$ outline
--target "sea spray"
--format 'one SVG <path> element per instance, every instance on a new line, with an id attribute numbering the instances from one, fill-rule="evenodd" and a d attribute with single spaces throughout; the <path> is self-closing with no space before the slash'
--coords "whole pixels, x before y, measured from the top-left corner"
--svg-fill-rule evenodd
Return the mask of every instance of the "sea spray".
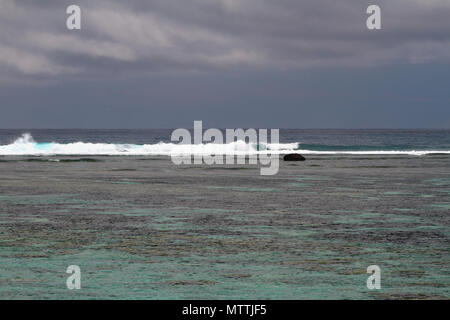
<path id="1" fill-rule="evenodd" d="M 406 149 L 402 150 L 397 149 L 387 150 L 386 147 L 380 147 L 377 151 L 372 145 L 371 150 L 337 150 L 334 148 L 331 150 L 317 150 L 299 142 L 274 144 L 270 143 L 249 144 L 241 140 L 226 144 L 220 145 L 212 143 L 205 143 L 197 145 L 183 145 L 167 142 L 162 142 L 151 144 L 128 144 L 106 143 L 94 143 L 81 141 L 68 143 L 48 142 L 35 141 L 31 134 L 25 133 L 8 144 L 0 145 L 0 156 L 18 155 L 27 156 L 81 155 L 88 156 L 100 155 L 105 156 L 109 155 L 114 156 L 125 155 L 135 156 L 156 155 L 191 154 L 195 153 L 200 155 L 215 154 L 219 153 L 224 154 L 244 154 L 255 155 L 267 153 L 276 154 L 286 154 L 293 153 L 321 155 L 404 155 L 421 156 L 431 154 L 450 154 L 450 150 L 410 150 Z"/>

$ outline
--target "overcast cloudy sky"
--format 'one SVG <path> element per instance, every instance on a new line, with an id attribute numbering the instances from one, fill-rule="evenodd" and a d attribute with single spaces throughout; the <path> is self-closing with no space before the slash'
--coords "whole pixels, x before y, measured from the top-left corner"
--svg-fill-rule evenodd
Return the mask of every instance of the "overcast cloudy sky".
<path id="1" fill-rule="evenodd" d="M 158 128 L 190 127 L 194 120 L 203 120 L 211 127 L 326 128 L 450 128 L 450 0 L 442 0 L 131 0 L 126 1 L 92 0 L 0 0 L 0 128 Z M 366 29 L 366 10 L 369 4 L 378 4 L 382 11 L 382 30 L 373 31 Z M 65 9 L 71 4 L 80 5 L 82 12 L 82 30 L 67 30 Z"/>

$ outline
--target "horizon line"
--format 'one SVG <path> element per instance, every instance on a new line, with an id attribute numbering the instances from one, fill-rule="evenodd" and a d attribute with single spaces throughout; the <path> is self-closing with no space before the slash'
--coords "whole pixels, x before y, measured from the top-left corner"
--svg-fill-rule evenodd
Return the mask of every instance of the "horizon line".
<path id="1" fill-rule="evenodd" d="M 233 129 L 252 129 L 250 128 L 259 129 L 270 129 L 289 130 L 450 130 L 450 127 L 446 128 L 438 128 L 416 127 L 404 127 L 394 128 L 390 127 L 382 128 L 373 127 L 369 128 L 356 128 L 358 127 L 350 128 L 334 128 L 330 127 L 328 128 L 324 127 L 308 128 L 274 128 L 252 127 L 236 127 L 232 128 L 216 128 L 220 130 Z M 169 128 L 78 128 L 75 127 L 71 128 L 0 128 L 0 130 L 172 130 L 179 129 L 175 127 Z M 188 127 L 183 127 L 190 130 L 194 128 Z M 206 130 L 211 127 L 205 127 Z"/>

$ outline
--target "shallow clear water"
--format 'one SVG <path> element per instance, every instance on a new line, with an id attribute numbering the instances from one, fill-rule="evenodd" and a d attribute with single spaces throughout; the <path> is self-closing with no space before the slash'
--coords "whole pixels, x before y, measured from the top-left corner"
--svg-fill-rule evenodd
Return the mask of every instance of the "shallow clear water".
<path id="1" fill-rule="evenodd" d="M 333 156 L 315 155 L 300 163 L 281 162 L 280 172 L 274 176 L 261 176 L 257 167 L 249 165 L 231 166 L 175 166 L 167 157 L 57 157 L 61 162 L 47 162 L 45 157 L 0 157 L 0 298 L 5 299 L 113 299 L 120 298 L 143 299 L 344 299 L 449 298 L 450 157 L 446 155 L 410 156 Z M 379 264 L 382 274 L 382 289 L 373 291 L 366 288 L 366 267 Z M 72 264 L 80 265 L 82 290 L 67 290 L 65 269 Z"/>

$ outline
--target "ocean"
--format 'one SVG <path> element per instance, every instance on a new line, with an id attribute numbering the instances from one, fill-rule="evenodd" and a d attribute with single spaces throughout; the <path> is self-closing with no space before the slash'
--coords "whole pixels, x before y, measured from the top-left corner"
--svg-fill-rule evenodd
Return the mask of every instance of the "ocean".
<path id="1" fill-rule="evenodd" d="M 122 130 L 33 130 L 14 129 L 16 130 L 0 130 L 0 155 L 50 155 L 54 154 L 75 155 L 169 155 L 177 152 L 177 144 L 171 141 L 172 129 Z M 450 130 L 346 130 L 324 129 L 307 130 L 295 129 L 280 129 L 280 144 L 275 148 L 283 153 L 297 152 L 305 154 L 400 154 L 417 155 L 450 153 Z M 254 151 L 259 150 L 257 146 L 253 146 Z"/>
<path id="2" fill-rule="evenodd" d="M 307 160 L 302 162 L 281 162 L 278 175 L 261 176 L 257 165 L 244 164 L 228 165 L 175 165 L 168 156 L 179 147 L 170 141 L 171 129 L 157 130 L 0 130 L 0 282 L 0 299 L 364 299 L 448 299 L 450 283 L 450 130 L 280 130 L 280 141 L 278 145 L 250 146 L 254 152 L 301 153 Z M 77 264 L 81 271 L 81 290 L 68 290 L 66 268 Z M 378 265 L 381 271 L 381 290 L 372 290 L 367 287 L 367 266 Z"/>

